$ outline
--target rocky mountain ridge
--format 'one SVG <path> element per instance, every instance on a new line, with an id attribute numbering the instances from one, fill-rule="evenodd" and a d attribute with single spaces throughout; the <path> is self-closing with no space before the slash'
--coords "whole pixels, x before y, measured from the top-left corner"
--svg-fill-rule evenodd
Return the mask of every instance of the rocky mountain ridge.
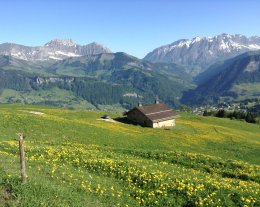
<path id="1" fill-rule="evenodd" d="M 75 43 L 70 39 L 54 39 L 47 43 L 43 46 L 31 47 L 17 44 L 13 43 L 6 43 L 0 44 L 0 55 L 5 55 L 14 57 L 20 59 L 30 61 L 37 61 L 56 60 L 60 60 L 71 57 L 77 57 L 89 55 L 93 55 L 103 53 L 111 53 L 111 50 L 107 48 L 102 45 L 95 42 L 85 45 L 80 45 Z"/>

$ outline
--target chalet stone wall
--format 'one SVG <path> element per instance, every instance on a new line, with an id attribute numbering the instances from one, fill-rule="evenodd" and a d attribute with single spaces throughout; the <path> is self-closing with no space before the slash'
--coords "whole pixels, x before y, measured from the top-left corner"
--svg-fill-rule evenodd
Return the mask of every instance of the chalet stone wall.
<path id="1" fill-rule="evenodd" d="M 172 127 L 175 126 L 175 119 L 171 119 L 173 120 L 168 120 L 155 123 L 154 122 L 152 127 L 155 128 Z"/>

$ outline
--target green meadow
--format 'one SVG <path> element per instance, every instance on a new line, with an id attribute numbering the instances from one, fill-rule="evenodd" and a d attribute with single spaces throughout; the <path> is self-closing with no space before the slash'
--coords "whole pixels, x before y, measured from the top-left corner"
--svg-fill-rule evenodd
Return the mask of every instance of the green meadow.
<path id="1" fill-rule="evenodd" d="M 235 120 L 199 116 L 186 113 L 180 113 L 181 117 L 176 120 L 176 127 L 169 129 L 153 129 L 120 122 L 109 122 L 99 119 L 102 115 L 107 114 L 113 118 L 123 117 L 120 113 L 112 113 L 97 111 L 69 110 L 38 106 L 20 105 L 0 105 L 0 206 L 123 206 L 253 206 L 260 206 L 260 126 Z M 20 183 L 20 173 L 18 141 L 17 133 L 22 132 L 26 135 L 25 147 L 28 181 L 24 184 Z"/>

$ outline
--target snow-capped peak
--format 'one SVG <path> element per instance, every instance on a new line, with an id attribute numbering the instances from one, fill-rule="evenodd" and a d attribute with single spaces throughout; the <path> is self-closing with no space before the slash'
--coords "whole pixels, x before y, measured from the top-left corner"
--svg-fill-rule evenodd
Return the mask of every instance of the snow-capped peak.
<path id="1" fill-rule="evenodd" d="M 175 63 L 184 65 L 189 67 L 191 71 L 187 71 L 195 74 L 191 75 L 196 75 L 204 70 L 216 61 L 225 59 L 248 51 L 260 49 L 260 37 L 258 36 L 247 37 L 243 35 L 233 35 L 224 33 L 222 34 L 210 37 L 200 37 L 198 36 L 191 39 L 182 39 L 174 42 L 170 44 L 159 47 L 154 50 L 146 55 L 144 59 L 148 61 L 156 62 L 160 62 Z"/>
<path id="2" fill-rule="evenodd" d="M 199 42 L 200 42 L 202 38 L 198 36 L 192 39 L 192 43 Z"/>
<path id="3" fill-rule="evenodd" d="M 73 39 L 56 39 L 52 40 L 44 45 L 45 46 L 49 47 L 55 45 L 60 45 L 70 47 L 72 47 L 76 45 L 72 40 Z"/>

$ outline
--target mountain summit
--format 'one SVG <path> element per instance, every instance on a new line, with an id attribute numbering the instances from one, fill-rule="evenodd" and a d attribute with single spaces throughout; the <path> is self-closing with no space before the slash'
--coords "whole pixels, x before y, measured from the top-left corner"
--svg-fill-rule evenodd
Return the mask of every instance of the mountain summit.
<path id="1" fill-rule="evenodd" d="M 77 46 L 76 43 L 74 43 L 72 39 L 56 39 L 52 40 L 44 45 L 44 46 L 49 47 L 63 46 L 70 47 L 75 47 Z"/>
<path id="2" fill-rule="evenodd" d="M 61 60 L 70 57 L 76 57 L 90 55 L 94 55 L 104 53 L 111 53 L 111 50 L 107 48 L 100 44 L 94 42 L 86 45 L 80 45 L 75 43 L 70 39 L 55 39 L 50 41 L 43 46 L 31 47 L 21 45 L 12 43 L 6 43 L 0 44 L 0 55 L 6 55 L 14 57 L 20 59 L 31 61 L 56 60 Z"/>
<path id="3" fill-rule="evenodd" d="M 218 61 L 221 61 L 230 58 L 248 51 L 260 49 L 260 37 L 258 36 L 247 37 L 243 35 L 231 35 L 225 33 L 212 37 L 196 37 L 190 40 L 188 39 L 182 39 L 167 45 L 162 46 L 154 50 L 145 56 L 144 59 L 148 61 L 155 62 L 161 62 L 174 63 L 181 64 L 187 67 L 187 72 L 194 76 L 195 76 L 206 70 L 210 65 Z"/>

